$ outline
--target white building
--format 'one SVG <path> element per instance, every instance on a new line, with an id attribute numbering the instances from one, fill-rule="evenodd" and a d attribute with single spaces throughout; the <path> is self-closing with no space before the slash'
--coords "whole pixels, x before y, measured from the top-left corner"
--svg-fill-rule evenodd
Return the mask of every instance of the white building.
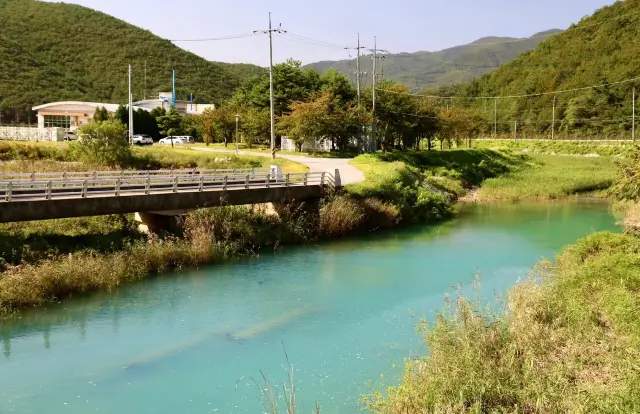
<path id="1" fill-rule="evenodd" d="M 31 108 L 38 113 L 38 129 L 53 128 L 59 128 L 75 130 L 80 126 L 91 121 L 96 109 L 100 107 L 105 107 L 110 114 L 115 113 L 119 106 L 118 104 L 72 101 L 59 102 L 49 103 Z M 134 111 L 141 107 L 134 105 Z"/>

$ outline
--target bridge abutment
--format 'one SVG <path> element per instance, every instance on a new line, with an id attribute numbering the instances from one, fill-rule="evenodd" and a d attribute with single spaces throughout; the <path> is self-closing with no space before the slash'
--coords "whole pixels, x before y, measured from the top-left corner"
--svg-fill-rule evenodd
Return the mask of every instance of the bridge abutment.
<path id="1" fill-rule="evenodd" d="M 135 220 L 139 223 L 138 228 L 142 233 L 151 233 L 174 232 L 181 229 L 183 223 L 182 216 L 188 212 L 185 210 L 183 211 L 149 212 L 135 212 Z"/>

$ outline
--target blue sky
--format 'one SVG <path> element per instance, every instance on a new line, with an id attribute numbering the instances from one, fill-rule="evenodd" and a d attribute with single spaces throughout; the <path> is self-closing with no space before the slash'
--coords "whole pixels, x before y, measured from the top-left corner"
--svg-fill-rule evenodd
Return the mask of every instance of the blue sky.
<path id="1" fill-rule="evenodd" d="M 159 36 L 170 39 L 207 38 L 249 33 L 257 29 L 266 29 L 268 24 L 268 11 L 272 12 L 274 25 L 280 24 L 291 33 L 340 45 L 356 46 L 356 34 L 360 32 L 362 45 L 372 47 L 374 34 L 378 39 L 378 46 L 396 53 L 423 50 L 434 51 L 470 42 L 485 36 L 525 37 L 550 28 L 565 28 L 604 5 L 612 4 L 613 0 L 389 0 L 325 0 L 319 1 L 281 0 L 73 0 L 71 2 L 99 10 L 151 31 Z M 268 41 L 265 35 L 231 40 L 176 44 L 210 60 L 251 63 L 266 66 L 268 62 Z M 274 41 L 274 60 L 278 62 L 293 57 L 306 63 L 317 61 L 349 58 L 348 52 L 340 48 L 312 45 L 279 38 Z"/>

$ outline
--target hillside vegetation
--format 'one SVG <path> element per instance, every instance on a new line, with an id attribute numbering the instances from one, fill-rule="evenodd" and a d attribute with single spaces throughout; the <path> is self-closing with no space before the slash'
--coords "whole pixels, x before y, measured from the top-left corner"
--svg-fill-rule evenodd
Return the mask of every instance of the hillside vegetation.
<path id="1" fill-rule="evenodd" d="M 0 0 L 0 109 L 23 110 L 34 105 L 58 100 L 82 100 L 119 103 L 127 101 L 127 65 L 132 64 L 134 73 L 133 82 L 134 99 L 156 96 L 158 92 L 171 90 L 172 67 L 177 71 L 177 99 L 188 99 L 189 93 L 194 93 L 198 101 L 218 103 L 230 97 L 238 85 L 249 76 L 263 72 L 262 68 L 251 65 L 210 62 L 144 30 L 103 13 L 80 6 L 61 3 L 50 3 L 33 0 Z M 145 61 L 146 65 L 146 88 L 145 83 Z"/>
<path id="2" fill-rule="evenodd" d="M 491 37 L 483 38 L 469 44 L 458 46 L 435 52 L 422 51 L 411 53 L 387 54 L 381 68 L 386 78 L 405 84 L 413 91 L 417 91 L 427 87 L 434 87 L 470 81 L 474 78 L 493 70 L 524 52 L 534 49 L 539 43 L 560 30 L 551 30 L 535 34 L 529 38 Z M 307 66 L 323 71 L 333 68 L 348 76 L 352 76 L 355 69 L 355 60 L 342 60 L 340 61 L 324 61 L 313 63 Z M 365 72 L 372 73 L 372 62 L 370 58 L 360 60 Z"/>
<path id="3" fill-rule="evenodd" d="M 543 42 L 534 50 L 524 54 L 511 62 L 467 84 L 441 91 L 441 95 L 453 93 L 463 99 L 455 99 L 452 104 L 473 108 L 485 117 L 487 132 L 493 132 L 494 112 L 494 99 L 469 100 L 464 97 L 529 95 L 615 83 L 640 77 L 640 63 L 637 58 L 640 52 L 640 0 L 626 0 L 600 9 L 591 16 L 585 18 L 562 33 L 553 36 Z M 632 107 L 632 89 L 640 83 L 636 81 L 595 88 L 556 94 L 556 117 L 555 130 L 556 136 L 601 136 L 630 138 Z M 552 128 L 554 93 L 542 96 L 501 99 L 496 100 L 498 115 L 498 133 L 513 133 L 514 122 L 519 121 L 518 134 L 527 137 L 534 135 L 550 136 Z"/>

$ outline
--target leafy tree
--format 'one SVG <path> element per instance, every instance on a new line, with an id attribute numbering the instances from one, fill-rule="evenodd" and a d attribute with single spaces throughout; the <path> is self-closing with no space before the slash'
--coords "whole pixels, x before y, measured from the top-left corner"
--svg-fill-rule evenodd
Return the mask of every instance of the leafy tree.
<path id="1" fill-rule="evenodd" d="M 441 145 L 441 149 L 445 141 L 448 147 L 452 148 L 453 142 L 460 146 L 466 139 L 470 148 L 471 140 L 479 135 L 483 129 L 484 123 L 484 119 L 471 109 L 452 107 L 441 109 L 438 114 L 439 122 L 439 130 Z"/>
<path id="2" fill-rule="evenodd" d="M 274 79 L 274 109 L 277 116 L 289 112 L 291 103 L 303 101 L 314 91 L 318 90 L 321 84 L 319 74 L 316 70 L 301 69 L 301 62 L 290 59 L 283 63 L 275 65 L 273 69 Z M 241 107 L 246 107 L 250 106 L 259 109 L 269 108 L 270 102 L 269 79 L 268 75 L 252 77 L 239 88 L 232 100 L 235 105 Z"/>
<path id="3" fill-rule="evenodd" d="M 186 135 L 192 136 L 197 143 L 203 141 L 203 130 L 201 122 L 198 115 L 189 115 L 184 116 L 182 122 L 182 132 Z"/>
<path id="4" fill-rule="evenodd" d="M 78 130 L 78 142 L 74 144 L 74 149 L 80 158 L 88 163 L 112 166 L 125 166 L 132 156 L 131 148 L 126 137 L 127 127 L 115 119 L 99 122 L 91 122 L 81 126 Z"/>
<path id="5" fill-rule="evenodd" d="M 234 139 L 236 128 L 236 119 L 235 117 L 236 111 L 232 108 L 228 106 L 223 106 L 216 109 L 207 109 L 199 117 L 205 138 L 205 142 L 208 144 L 212 142 L 224 142 L 225 147 Z"/>
<path id="6" fill-rule="evenodd" d="M 93 117 L 93 121 L 98 122 L 109 120 L 109 114 L 107 110 L 104 106 L 100 107 L 97 107 L 94 113 Z"/>
<path id="7" fill-rule="evenodd" d="M 295 102 L 291 104 L 291 112 L 280 117 L 278 127 L 280 132 L 293 140 L 298 150 L 301 151 L 304 143 L 317 139 L 325 139 L 328 130 L 328 126 L 331 122 L 329 109 L 330 101 L 330 94 L 324 94 L 316 99 L 306 102 Z"/>
<path id="8" fill-rule="evenodd" d="M 245 142 L 250 149 L 254 143 L 268 143 L 270 139 L 270 114 L 268 110 L 249 107 L 240 111 L 239 127 L 243 137 L 243 142 Z"/>

